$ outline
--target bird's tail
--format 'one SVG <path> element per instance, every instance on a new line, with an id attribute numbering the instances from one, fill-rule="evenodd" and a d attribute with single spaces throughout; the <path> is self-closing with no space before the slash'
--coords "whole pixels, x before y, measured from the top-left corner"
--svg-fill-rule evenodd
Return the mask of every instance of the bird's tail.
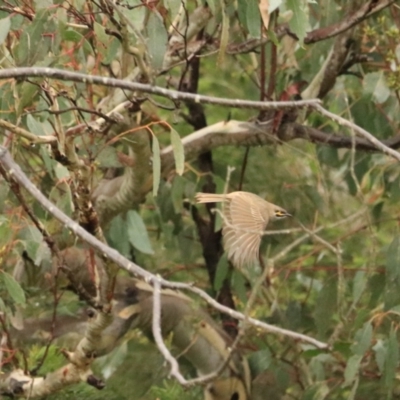
<path id="1" fill-rule="evenodd" d="M 197 203 L 202 203 L 221 202 L 225 201 L 228 199 L 227 195 L 222 194 L 204 193 L 198 193 L 195 195 L 195 199 Z"/>

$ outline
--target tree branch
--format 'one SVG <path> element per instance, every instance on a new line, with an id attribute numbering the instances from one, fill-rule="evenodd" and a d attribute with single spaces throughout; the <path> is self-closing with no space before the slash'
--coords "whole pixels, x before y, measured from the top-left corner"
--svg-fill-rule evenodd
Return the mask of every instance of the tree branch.
<path id="1" fill-rule="evenodd" d="M 138 82 L 128 82 L 124 80 L 85 74 L 53 68 L 35 67 L 27 67 L 23 68 L 16 68 L 0 70 L 0 80 L 11 78 L 45 77 L 67 81 L 81 82 L 89 84 L 97 84 L 109 87 L 114 87 L 134 91 L 138 91 L 151 94 L 158 95 L 168 98 L 174 101 L 180 101 L 190 100 L 196 102 L 207 104 L 213 104 L 230 107 L 239 108 L 266 109 L 275 109 L 305 107 L 321 103 L 318 99 L 291 101 L 254 101 L 235 99 L 220 98 L 185 92 L 181 92 L 147 84 L 143 84 Z"/>
<path id="2" fill-rule="evenodd" d="M 369 0 L 355 11 L 339 22 L 335 24 L 331 25 L 327 27 L 317 29 L 308 33 L 304 40 L 304 44 L 310 44 L 336 36 L 358 24 L 370 16 L 395 3 L 396 0 Z"/>

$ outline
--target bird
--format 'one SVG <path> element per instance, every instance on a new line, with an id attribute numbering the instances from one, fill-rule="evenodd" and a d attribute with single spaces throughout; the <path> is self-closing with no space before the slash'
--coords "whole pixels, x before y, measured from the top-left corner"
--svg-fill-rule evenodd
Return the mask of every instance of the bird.
<path id="1" fill-rule="evenodd" d="M 266 201 L 257 195 L 249 192 L 241 191 L 237 191 L 227 194 L 197 193 L 195 197 L 196 203 L 213 203 L 222 202 L 226 204 L 223 213 L 223 224 L 222 233 L 225 251 L 227 252 L 227 257 L 236 267 L 240 268 L 254 264 L 259 260 L 259 249 L 263 232 L 270 221 L 286 218 L 292 216 L 286 210 L 281 207 Z"/>

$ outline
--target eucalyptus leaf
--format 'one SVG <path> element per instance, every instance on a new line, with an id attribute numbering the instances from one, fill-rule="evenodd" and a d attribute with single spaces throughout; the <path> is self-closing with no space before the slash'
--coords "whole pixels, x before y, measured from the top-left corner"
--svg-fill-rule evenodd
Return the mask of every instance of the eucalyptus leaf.
<path id="1" fill-rule="evenodd" d="M 247 28 L 251 37 L 258 38 L 260 37 L 261 33 L 261 24 L 260 13 L 258 4 L 258 0 L 247 0 L 246 17 Z"/>
<path id="2" fill-rule="evenodd" d="M 384 371 L 383 378 L 385 385 L 389 390 L 393 387 L 398 367 L 399 359 L 399 347 L 397 335 L 397 330 L 392 326 L 390 331 L 384 367 Z"/>
<path id="3" fill-rule="evenodd" d="M 229 264 L 225 254 L 219 259 L 217 266 L 214 281 L 214 290 L 218 291 L 220 290 L 222 286 L 224 281 L 228 275 L 229 269 Z"/>
<path id="4" fill-rule="evenodd" d="M 172 145 L 174 157 L 175 161 L 176 171 L 178 175 L 182 175 L 184 171 L 184 165 L 185 161 L 184 148 L 180 137 L 178 133 L 172 128 L 171 127 L 170 135 L 171 145 Z"/>
<path id="5" fill-rule="evenodd" d="M 147 230 L 142 218 L 136 211 L 130 210 L 127 214 L 127 218 L 126 222 L 127 228 L 127 232 L 130 243 L 138 250 L 146 254 L 154 254 L 149 238 Z"/>
<path id="6" fill-rule="evenodd" d="M 147 24 L 148 42 L 148 46 L 149 52 L 151 56 L 153 68 L 158 69 L 162 67 L 163 62 L 165 53 L 167 49 L 168 38 L 168 34 L 165 28 L 161 15 L 154 9 L 150 14 Z"/>
<path id="7" fill-rule="evenodd" d="M 23 305 L 26 303 L 26 300 L 24 291 L 20 285 L 13 277 L 13 276 L 4 271 L 2 271 L 2 275 L 3 281 L 8 292 L 11 297 L 16 304 Z"/>
<path id="8" fill-rule="evenodd" d="M 380 104 L 385 102 L 389 97 L 391 93 L 387 85 L 384 73 L 381 71 L 379 72 L 372 72 L 365 75 L 363 82 L 364 93 L 370 95 L 376 103 Z"/>
<path id="9" fill-rule="evenodd" d="M 0 45 L 4 42 L 10 30 L 11 26 L 11 22 L 9 17 L 5 17 L 7 18 L 0 19 Z"/>
<path id="10" fill-rule="evenodd" d="M 308 25 L 307 6 L 308 8 L 307 0 L 286 0 L 286 4 L 287 8 L 293 12 L 293 16 L 289 22 L 289 25 L 292 32 L 295 33 L 299 40 L 300 45 L 302 45 L 307 32 Z"/>
<path id="11" fill-rule="evenodd" d="M 160 148 L 159 143 L 157 138 L 154 134 L 152 138 L 152 143 L 153 163 L 152 161 L 153 169 L 153 196 L 157 196 L 158 191 L 160 183 L 161 173 L 161 169 Z"/>
<path id="12" fill-rule="evenodd" d="M 362 356 L 358 355 L 353 355 L 348 359 L 344 373 L 344 376 L 345 380 L 343 385 L 346 386 L 351 385 L 356 378 L 357 375 L 360 367 L 361 359 L 362 361 Z"/>
<path id="13" fill-rule="evenodd" d="M 352 347 L 352 349 L 353 353 L 362 356 L 366 353 L 369 348 L 371 344 L 372 338 L 372 332 L 373 334 L 372 326 L 370 321 L 367 321 L 362 328 L 358 331 L 357 332 L 354 339 L 354 343 Z"/>

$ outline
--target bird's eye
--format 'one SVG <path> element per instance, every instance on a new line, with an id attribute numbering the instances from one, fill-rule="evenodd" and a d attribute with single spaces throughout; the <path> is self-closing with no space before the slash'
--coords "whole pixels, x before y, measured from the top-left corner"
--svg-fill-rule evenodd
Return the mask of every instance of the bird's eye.
<path id="1" fill-rule="evenodd" d="M 276 209 L 275 214 L 277 217 L 281 217 L 285 215 L 281 210 L 277 210 Z"/>

